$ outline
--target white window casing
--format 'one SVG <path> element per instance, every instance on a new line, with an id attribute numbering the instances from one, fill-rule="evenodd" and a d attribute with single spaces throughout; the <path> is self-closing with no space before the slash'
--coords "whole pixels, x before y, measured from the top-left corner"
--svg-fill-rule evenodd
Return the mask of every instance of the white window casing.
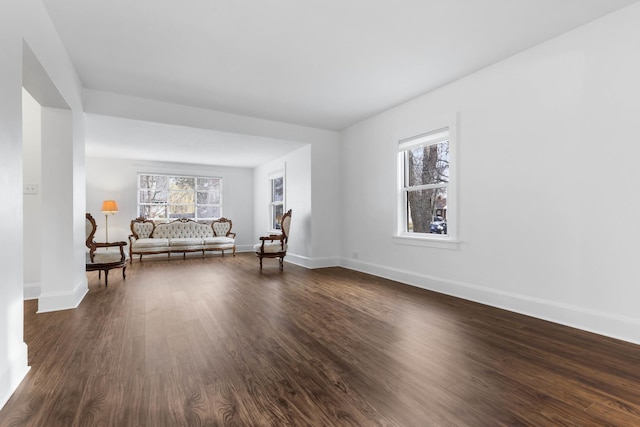
<path id="1" fill-rule="evenodd" d="M 397 147 L 397 213 L 396 230 L 394 234 L 394 243 L 417 246 L 425 246 L 450 249 L 456 249 L 459 242 L 458 237 L 458 224 L 457 157 L 458 146 L 457 133 L 457 117 L 455 116 L 433 120 L 420 127 L 402 134 L 396 139 Z M 447 179 L 424 183 L 420 182 L 411 183 L 409 167 L 421 163 L 417 161 L 410 164 L 408 151 L 414 151 L 420 147 L 431 147 L 436 146 L 448 148 L 448 155 L 443 163 L 447 165 L 445 175 Z M 429 229 L 425 230 L 424 223 L 419 232 L 413 231 L 408 196 L 413 192 L 421 192 L 425 194 L 438 195 L 438 199 L 444 206 L 438 204 L 434 202 L 428 205 L 433 209 L 428 213 Z M 442 233 L 443 223 L 447 234 L 434 234 L 439 228 Z M 423 165 L 421 171 L 436 172 L 436 166 L 430 171 Z M 437 161 L 441 160 L 439 151 Z M 434 217 L 437 212 L 439 217 Z M 443 193 L 446 197 L 440 197 Z"/>
<path id="2" fill-rule="evenodd" d="M 279 218 L 281 218 L 285 211 L 286 201 L 286 186 L 285 173 L 284 168 L 268 174 L 270 195 L 269 208 L 270 231 L 279 232 Z"/>
<path id="3" fill-rule="evenodd" d="M 139 216 L 162 222 L 182 218 L 187 218 L 197 220 L 210 220 L 222 217 L 222 178 L 209 176 L 196 176 L 149 173 L 137 173 L 137 210 Z"/>

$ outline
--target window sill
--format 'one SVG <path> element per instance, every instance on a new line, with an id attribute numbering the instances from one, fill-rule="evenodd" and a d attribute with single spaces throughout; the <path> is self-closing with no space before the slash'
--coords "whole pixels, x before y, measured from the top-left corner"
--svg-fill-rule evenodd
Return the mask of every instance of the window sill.
<path id="1" fill-rule="evenodd" d="M 457 250 L 459 249 L 460 240 L 453 239 L 449 237 L 431 236 L 432 235 L 418 236 L 408 235 L 397 235 L 393 236 L 394 245 L 395 244 L 414 246 L 429 247 L 442 249 Z"/>

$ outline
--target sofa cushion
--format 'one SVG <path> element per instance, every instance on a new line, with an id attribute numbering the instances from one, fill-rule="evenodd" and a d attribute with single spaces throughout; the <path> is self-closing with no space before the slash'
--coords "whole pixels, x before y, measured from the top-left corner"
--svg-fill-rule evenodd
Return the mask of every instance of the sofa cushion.
<path id="1" fill-rule="evenodd" d="M 121 255 L 119 251 L 112 251 L 110 252 L 95 252 L 94 255 L 93 264 L 101 264 L 116 263 L 122 261 Z M 87 263 L 91 263 L 89 260 Z M 125 254 L 125 259 L 127 258 Z"/>
<path id="2" fill-rule="evenodd" d="M 203 239 L 201 238 L 170 238 L 169 241 L 169 246 L 172 247 L 181 246 L 179 247 L 188 246 L 195 247 L 202 246 L 203 244 Z"/>
<path id="3" fill-rule="evenodd" d="M 204 239 L 204 243 L 207 245 L 224 244 L 232 244 L 236 241 L 232 238 L 219 236 L 220 237 L 208 237 Z"/>
<path id="4" fill-rule="evenodd" d="M 169 246 L 169 240 L 165 238 L 142 238 L 134 241 L 132 245 L 133 249 L 142 248 L 163 248 Z"/>
<path id="5" fill-rule="evenodd" d="M 265 242 L 264 245 L 264 253 L 275 253 L 285 251 L 287 250 L 287 245 L 285 242 L 284 246 L 284 250 L 281 242 L 278 241 L 274 242 Z M 260 252 L 262 244 L 255 244 L 254 247 L 255 252 Z"/>

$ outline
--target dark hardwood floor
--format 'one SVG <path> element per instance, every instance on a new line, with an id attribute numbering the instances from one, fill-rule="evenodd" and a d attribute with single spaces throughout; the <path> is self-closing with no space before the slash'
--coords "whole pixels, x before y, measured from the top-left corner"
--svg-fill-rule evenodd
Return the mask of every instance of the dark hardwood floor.
<path id="1" fill-rule="evenodd" d="M 115 273 L 106 289 L 95 273 L 89 273 L 90 291 L 78 309 L 36 315 L 36 301 L 25 302 L 25 338 L 32 370 L 0 413 L 0 426 L 504 426 L 636 426 L 640 425 L 640 346 L 626 343 L 335 267 L 312 271 L 288 264 L 281 274 L 276 263 L 266 262 L 261 274 L 253 254 L 241 254 L 232 256 L 136 262 L 127 269 L 127 280 Z"/>

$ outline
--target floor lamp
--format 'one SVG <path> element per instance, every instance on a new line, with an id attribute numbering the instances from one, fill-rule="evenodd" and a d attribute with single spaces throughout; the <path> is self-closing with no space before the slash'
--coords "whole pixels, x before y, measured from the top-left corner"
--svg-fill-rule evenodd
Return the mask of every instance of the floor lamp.
<path id="1" fill-rule="evenodd" d="M 102 211 L 105 215 L 105 225 L 106 243 L 109 243 L 108 234 L 108 216 L 114 214 L 118 212 L 118 206 L 116 200 L 104 200 L 102 206 Z"/>

